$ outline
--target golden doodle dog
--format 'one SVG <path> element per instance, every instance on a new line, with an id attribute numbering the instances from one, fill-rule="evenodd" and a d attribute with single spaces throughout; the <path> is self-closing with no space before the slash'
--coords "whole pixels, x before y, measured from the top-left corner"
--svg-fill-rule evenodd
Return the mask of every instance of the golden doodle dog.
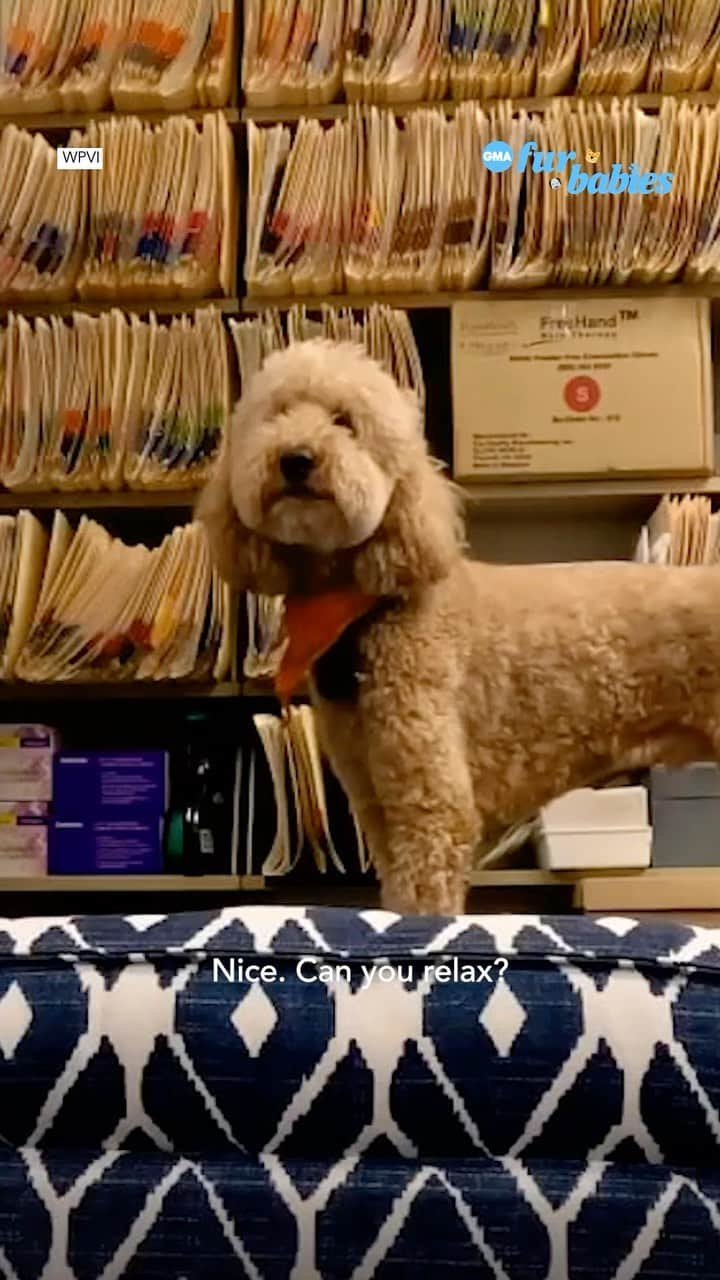
<path id="1" fill-rule="evenodd" d="M 269 357 L 237 406 L 228 442 L 197 509 L 208 530 L 215 562 L 225 578 L 239 588 L 287 596 L 288 612 L 313 632 L 318 618 L 331 617 L 332 637 L 307 646 L 312 670 L 310 685 L 322 742 L 363 826 L 381 883 L 383 906 L 402 913 L 461 912 L 475 848 L 558 795 L 626 768 L 720 757 L 720 579 L 716 569 L 607 564 L 517 567 L 473 562 L 465 557 L 456 492 L 428 455 L 418 403 L 357 346 L 319 341 L 302 342 Z"/>

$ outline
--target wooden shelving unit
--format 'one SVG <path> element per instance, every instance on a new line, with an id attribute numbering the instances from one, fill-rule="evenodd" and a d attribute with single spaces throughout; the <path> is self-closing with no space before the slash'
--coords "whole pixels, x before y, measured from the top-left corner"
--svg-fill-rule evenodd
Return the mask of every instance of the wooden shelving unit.
<path id="1" fill-rule="evenodd" d="M 212 305 L 226 317 L 303 304 L 311 310 L 323 304 L 360 309 L 378 303 L 414 311 L 447 311 L 458 301 L 572 300 L 588 296 L 621 299 L 633 296 L 720 298 L 720 285 L 615 286 L 449 292 L 407 292 L 290 296 L 240 296 L 244 285 L 238 279 L 231 297 L 193 298 L 71 299 L 55 303 L 9 300 L 0 303 L 0 320 L 12 311 L 29 316 L 101 314 L 115 308 L 142 315 L 174 316 Z M 619 872 L 550 872 L 531 867 L 477 871 L 471 882 L 476 890 L 561 890 L 582 910 L 620 910 L 643 899 L 646 910 L 661 907 L 720 909 L 720 870 Z M 470 517 L 512 524 L 526 511 L 529 519 L 557 513 L 633 512 L 668 492 L 720 493 L 720 476 L 694 477 L 464 484 Z M 272 699 L 274 691 L 268 682 L 239 681 L 218 683 L 202 682 L 0 684 L 0 702 L 14 709 L 57 705 L 57 718 L 94 715 L 92 706 L 132 701 L 129 718 L 138 724 L 146 702 L 159 705 L 149 716 L 171 715 L 168 704 L 196 700 Z M 262 876 L 219 875 L 198 877 L 165 874 L 150 876 L 129 875 L 0 877 L 0 895 L 111 894 L 155 895 L 159 903 L 170 893 L 197 895 L 282 892 L 283 880 L 266 881 Z M 26 508 L 137 513 L 176 512 L 186 519 L 197 494 L 186 491 L 0 493 L 0 513 Z M 262 108 L 228 106 L 220 111 L 240 142 L 240 132 L 250 120 L 259 124 L 294 123 L 304 117 L 332 122 L 368 105 L 339 102 L 327 105 Z M 132 113 L 151 125 L 162 123 L 176 113 L 157 111 L 126 113 L 105 110 L 95 113 L 0 116 L 0 128 L 9 124 L 49 135 L 59 146 L 61 134 Z M 461 104 L 447 100 L 383 104 L 400 116 L 425 108 L 439 109 L 451 116 Z M 325 899 L 340 903 L 352 897 L 353 887 L 334 882 L 322 886 Z M 526 111 L 545 112 L 554 99 L 538 96 L 514 99 L 515 106 Z M 631 100 L 644 111 L 658 111 L 663 98 L 657 94 L 636 94 Z M 677 96 L 693 104 L 717 105 L 720 94 L 701 92 Z M 197 108 L 182 113 L 199 122 L 213 108 Z M 612 95 L 602 95 L 591 100 L 609 105 Z M 312 901 L 315 881 L 307 887 L 307 900 Z M 292 894 L 303 892 L 293 877 Z M 491 109 L 493 99 L 480 104 Z"/>

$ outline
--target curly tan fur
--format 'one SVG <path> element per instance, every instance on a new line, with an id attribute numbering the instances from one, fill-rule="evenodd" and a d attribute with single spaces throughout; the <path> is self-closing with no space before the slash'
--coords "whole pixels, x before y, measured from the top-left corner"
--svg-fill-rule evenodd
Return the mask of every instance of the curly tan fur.
<path id="1" fill-rule="evenodd" d="M 383 905 L 396 911 L 453 913 L 463 908 L 474 846 L 563 792 L 625 768 L 720 757 L 720 575 L 716 569 L 677 569 L 611 564 L 511 567 L 472 562 L 463 556 L 454 491 L 427 455 L 416 403 L 356 347 L 312 341 L 269 358 L 239 406 L 230 440 L 199 506 L 221 572 L 238 587 L 266 593 L 313 592 L 354 584 L 385 597 L 389 605 L 360 632 L 356 697 L 328 702 L 312 687 L 321 738 L 361 820 L 382 883 Z M 306 495 L 287 493 L 279 476 L 282 453 L 301 447 L 312 449 L 317 463 Z"/>

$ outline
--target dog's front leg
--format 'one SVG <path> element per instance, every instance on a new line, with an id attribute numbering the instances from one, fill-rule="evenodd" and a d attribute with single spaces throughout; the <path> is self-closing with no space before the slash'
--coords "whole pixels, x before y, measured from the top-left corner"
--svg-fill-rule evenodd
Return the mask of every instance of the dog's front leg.
<path id="1" fill-rule="evenodd" d="M 461 726 L 454 716 L 439 706 L 426 705 L 387 719 L 387 701 L 384 705 L 385 717 L 366 735 L 369 746 L 368 763 L 374 791 L 383 815 L 383 857 L 376 867 L 381 881 L 383 908 L 403 913 L 456 914 L 464 909 L 474 847 L 481 833 L 474 800 Z"/>

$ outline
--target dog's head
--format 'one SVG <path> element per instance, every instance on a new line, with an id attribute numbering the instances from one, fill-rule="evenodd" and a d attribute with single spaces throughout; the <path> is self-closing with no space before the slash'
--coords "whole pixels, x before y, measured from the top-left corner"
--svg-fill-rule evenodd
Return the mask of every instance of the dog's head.
<path id="1" fill-rule="evenodd" d="M 236 587 L 266 594 L 280 594 L 329 581 L 383 595 L 402 593 L 446 575 L 460 551 L 458 516 L 453 491 L 427 454 L 418 402 L 358 346 L 315 340 L 299 343 L 270 356 L 252 380 L 237 407 L 213 475 L 200 498 L 197 513 L 208 529 L 214 558 L 222 575 Z"/>

